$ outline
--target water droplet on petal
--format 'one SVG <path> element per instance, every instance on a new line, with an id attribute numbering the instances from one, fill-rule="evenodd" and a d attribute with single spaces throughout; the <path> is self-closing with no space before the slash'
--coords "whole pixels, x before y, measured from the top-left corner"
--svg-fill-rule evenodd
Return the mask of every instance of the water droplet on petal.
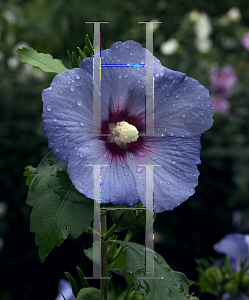
<path id="1" fill-rule="evenodd" d="M 176 161 L 172 161 L 172 164 L 175 165 L 178 163 Z"/>
<path id="2" fill-rule="evenodd" d="M 119 76 L 120 80 L 122 77 L 122 75 L 120 73 Z"/>
<path id="3" fill-rule="evenodd" d="M 59 152 L 59 148 L 57 148 L 54 150 L 58 153 Z"/>
<path id="4" fill-rule="evenodd" d="M 183 118 L 186 118 L 186 114 L 183 114 Z"/>
<path id="5" fill-rule="evenodd" d="M 128 43 L 126 46 L 127 49 L 130 49 L 128 48 L 130 47 Z"/>
<path id="6" fill-rule="evenodd" d="M 48 105 L 47 106 L 47 111 L 52 111 L 52 106 Z"/>
<path id="7" fill-rule="evenodd" d="M 78 123 L 81 125 L 79 126 L 84 126 L 84 123 L 82 122 Z"/>
<path id="8" fill-rule="evenodd" d="M 77 105 L 80 106 L 82 105 L 82 101 L 81 100 L 77 100 Z"/>
<path id="9" fill-rule="evenodd" d="M 57 121 L 56 117 L 55 119 L 54 117 L 53 122 L 56 123 Z"/>
<path id="10" fill-rule="evenodd" d="M 70 91 L 73 91 L 71 92 L 75 91 L 75 87 L 73 86 L 71 86 L 70 89 Z"/>
<path id="11" fill-rule="evenodd" d="M 194 193 L 194 189 L 192 188 L 188 190 L 192 193 Z"/>
<path id="12" fill-rule="evenodd" d="M 153 157 L 152 158 L 153 161 L 157 160 L 157 157 L 155 156 Z"/>
<path id="13" fill-rule="evenodd" d="M 50 87 L 47 89 L 51 91 L 52 89 L 52 87 Z"/>
<path id="14" fill-rule="evenodd" d="M 79 79 L 81 78 L 79 74 L 76 74 L 76 79 L 80 80 Z"/>
<path id="15" fill-rule="evenodd" d="M 174 132 L 170 132 L 170 136 L 173 137 L 174 136 Z"/>
<path id="16" fill-rule="evenodd" d="M 115 46 L 117 49 L 119 47 L 117 43 Z"/>
<path id="17" fill-rule="evenodd" d="M 58 85 L 60 82 L 59 80 L 56 81 Z"/>
<path id="18" fill-rule="evenodd" d="M 132 56 L 134 54 L 132 52 L 128 55 Z"/>
<path id="19" fill-rule="evenodd" d="M 136 170 L 139 174 L 140 173 L 144 170 L 140 167 L 137 167 Z"/>

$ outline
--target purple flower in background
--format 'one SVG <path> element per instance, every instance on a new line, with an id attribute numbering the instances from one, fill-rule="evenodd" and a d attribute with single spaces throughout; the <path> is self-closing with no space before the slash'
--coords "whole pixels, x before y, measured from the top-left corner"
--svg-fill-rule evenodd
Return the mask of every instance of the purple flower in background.
<path id="1" fill-rule="evenodd" d="M 101 119 L 99 127 L 94 129 L 103 135 L 96 136 L 90 135 L 93 131 L 93 58 L 86 59 L 82 62 L 81 67 L 58 74 L 54 79 L 50 87 L 43 91 L 43 131 L 48 140 L 49 147 L 60 160 L 68 163 L 68 174 L 75 187 L 89 198 L 93 198 L 93 169 L 84 165 L 110 165 L 101 168 L 101 203 L 107 203 L 111 202 L 115 205 L 123 205 L 132 206 L 141 201 L 145 206 L 146 168 L 138 164 L 155 164 L 161 167 L 154 167 L 154 212 L 160 212 L 173 209 L 191 196 L 198 183 L 198 171 L 197 166 L 200 162 L 200 135 L 212 126 L 214 110 L 210 101 L 208 90 L 196 81 L 182 73 L 173 71 L 162 66 L 159 60 L 154 57 L 154 133 L 159 136 L 145 136 L 145 100 L 146 86 L 145 67 L 133 66 L 138 64 L 144 66 L 145 58 L 152 55 L 149 51 L 145 49 L 139 44 L 132 41 L 116 42 L 111 48 L 101 52 Z M 129 64 L 131 67 L 122 67 L 121 64 Z"/>
<path id="2" fill-rule="evenodd" d="M 229 256 L 231 263 L 232 268 L 237 271 L 240 271 L 241 262 L 246 260 L 247 258 L 247 262 L 249 265 L 249 235 L 245 234 L 232 233 L 227 235 L 218 242 L 213 247 L 216 252 L 224 254 Z"/>
<path id="3" fill-rule="evenodd" d="M 242 43 L 242 44 L 245 48 L 245 49 L 249 51 L 249 32 L 247 33 L 243 36 L 241 43 Z"/>
<path id="4" fill-rule="evenodd" d="M 223 67 L 218 69 L 214 69 L 210 74 L 211 87 L 211 91 L 220 95 L 225 97 L 230 96 L 233 87 L 237 80 L 237 76 L 234 70 L 231 66 L 225 66 Z"/>
<path id="5" fill-rule="evenodd" d="M 66 300 L 76 300 L 76 299 L 73 294 L 72 291 L 71 285 L 70 285 L 69 281 L 68 281 L 64 279 L 60 279 L 59 282 L 58 287 L 59 291 L 58 295 L 55 300 L 64 300 L 63 295 L 64 296 Z M 62 292 L 63 296 L 61 295 Z"/>
<path id="6" fill-rule="evenodd" d="M 220 96 L 213 96 L 211 95 L 210 99 L 212 104 L 215 109 L 215 111 L 221 113 L 223 115 L 228 116 L 230 114 L 231 110 L 231 106 L 230 101 L 225 98 L 226 97 Z"/>

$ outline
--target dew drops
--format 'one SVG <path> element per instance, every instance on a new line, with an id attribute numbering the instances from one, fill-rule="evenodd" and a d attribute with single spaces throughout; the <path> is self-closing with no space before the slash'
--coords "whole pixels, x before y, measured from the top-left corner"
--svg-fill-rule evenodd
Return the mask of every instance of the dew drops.
<path id="1" fill-rule="evenodd" d="M 179 94 L 176 94 L 175 97 L 176 98 L 178 99 L 179 98 Z"/>
<path id="2" fill-rule="evenodd" d="M 134 54 L 132 52 L 128 55 L 132 56 Z"/>
<path id="3" fill-rule="evenodd" d="M 194 189 L 192 188 L 188 190 L 190 191 L 188 192 L 194 193 Z"/>
<path id="4" fill-rule="evenodd" d="M 116 49 L 119 49 L 117 48 L 119 47 L 117 43 L 115 46 Z"/>
<path id="5" fill-rule="evenodd" d="M 75 91 L 75 87 L 73 86 L 71 86 L 70 89 L 71 92 Z"/>
<path id="6" fill-rule="evenodd" d="M 56 83 L 59 84 L 60 82 L 61 81 L 57 80 Z"/>
<path id="7" fill-rule="evenodd" d="M 55 119 L 54 117 L 53 122 L 56 123 L 57 121 L 56 117 Z"/>
<path id="8" fill-rule="evenodd" d="M 78 74 L 76 74 L 76 79 L 80 80 L 79 79 L 82 77 Z"/>
<path id="9" fill-rule="evenodd" d="M 51 91 L 52 89 L 52 87 L 50 87 L 47 89 Z"/>
<path id="10" fill-rule="evenodd" d="M 84 123 L 82 122 L 78 123 L 81 125 L 79 126 L 84 126 Z"/>
<path id="11" fill-rule="evenodd" d="M 120 80 L 122 77 L 122 75 L 120 73 L 119 76 Z"/>
<path id="12" fill-rule="evenodd" d="M 152 157 L 153 162 L 154 161 L 158 159 L 155 155 L 154 157 Z"/>
<path id="13" fill-rule="evenodd" d="M 70 77 L 71 76 L 67 75 L 67 78 L 70 79 Z"/>
<path id="14" fill-rule="evenodd" d="M 145 61 L 143 60 L 140 61 L 141 64 L 145 64 Z"/>
<path id="15" fill-rule="evenodd" d="M 140 173 L 144 170 L 140 167 L 137 167 L 136 170 L 136 172 Z"/>
<path id="16" fill-rule="evenodd" d="M 47 106 L 47 111 L 50 111 L 48 112 L 52 111 L 52 106 L 48 105 Z"/>
<path id="17" fill-rule="evenodd" d="M 175 165 L 178 163 L 176 161 L 172 161 L 172 164 Z"/>
<path id="18" fill-rule="evenodd" d="M 78 106 L 81 106 L 82 105 L 82 101 L 81 100 L 77 100 L 77 102 L 76 102 Z"/>
<path id="19" fill-rule="evenodd" d="M 170 136 L 173 137 L 175 135 L 174 132 L 170 132 Z"/>
<path id="20" fill-rule="evenodd" d="M 58 153 L 59 152 L 59 148 L 57 148 L 54 150 Z"/>
<path id="21" fill-rule="evenodd" d="M 66 138 L 63 145 L 65 148 L 68 144 L 68 140 Z"/>
<path id="22" fill-rule="evenodd" d="M 183 118 L 186 118 L 186 114 L 183 114 Z"/>
<path id="23" fill-rule="evenodd" d="M 130 47 L 128 43 L 126 46 L 126 49 L 129 49 Z"/>

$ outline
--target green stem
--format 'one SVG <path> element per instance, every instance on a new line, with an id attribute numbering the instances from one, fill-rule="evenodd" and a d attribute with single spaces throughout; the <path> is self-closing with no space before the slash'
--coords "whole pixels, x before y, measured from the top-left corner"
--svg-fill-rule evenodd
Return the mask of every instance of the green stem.
<path id="1" fill-rule="evenodd" d="M 109 277 L 108 270 L 108 263 L 107 248 L 107 244 L 105 243 L 104 242 L 102 238 L 101 243 L 101 277 Z M 106 234 L 107 230 L 106 215 L 100 216 L 101 222 L 101 236 L 103 236 Z M 100 288 L 102 291 L 104 295 L 105 293 L 105 285 L 108 279 L 103 278 L 103 279 L 101 278 L 100 283 Z"/>
<path id="2" fill-rule="evenodd" d="M 106 233 L 103 237 L 104 242 L 105 241 L 109 240 L 109 239 L 116 230 L 116 228 L 117 230 L 120 226 L 116 224 L 113 224 L 111 227 Z"/>

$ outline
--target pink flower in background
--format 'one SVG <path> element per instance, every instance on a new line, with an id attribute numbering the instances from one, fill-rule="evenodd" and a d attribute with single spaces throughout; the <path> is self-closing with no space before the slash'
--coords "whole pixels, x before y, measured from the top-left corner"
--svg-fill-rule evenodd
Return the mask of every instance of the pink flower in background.
<path id="1" fill-rule="evenodd" d="M 246 48 L 245 49 L 249 51 L 249 32 L 247 33 L 243 36 L 243 37 L 241 41 L 242 45 Z"/>
<path id="2" fill-rule="evenodd" d="M 228 116 L 230 114 L 231 110 L 231 108 L 230 101 L 225 98 L 226 97 L 220 96 L 212 96 L 212 94 L 210 99 L 212 104 L 215 109 L 215 111 L 220 113 L 225 116 Z"/>
<path id="3" fill-rule="evenodd" d="M 225 97 L 230 96 L 233 87 L 237 80 L 237 76 L 232 66 L 224 66 L 224 67 L 217 69 L 213 70 L 210 74 L 211 87 L 211 91 L 221 96 Z"/>

